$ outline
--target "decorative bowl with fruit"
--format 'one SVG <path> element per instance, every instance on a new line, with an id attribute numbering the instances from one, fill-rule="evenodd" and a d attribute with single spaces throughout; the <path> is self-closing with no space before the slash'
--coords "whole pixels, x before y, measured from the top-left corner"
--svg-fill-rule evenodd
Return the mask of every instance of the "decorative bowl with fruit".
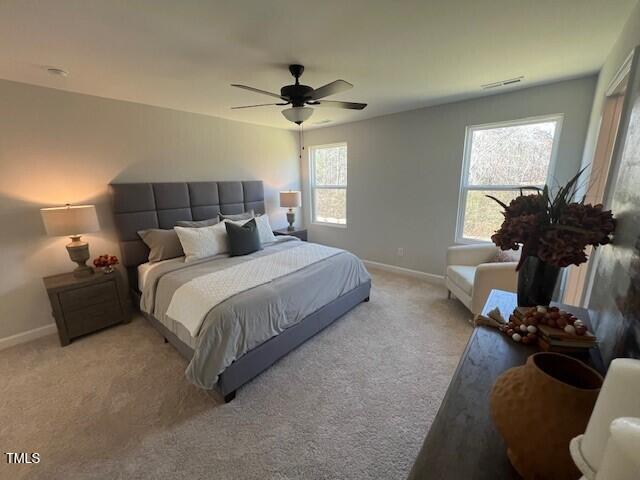
<path id="1" fill-rule="evenodd" d="M 104 254 L 99 256 L 93 260 L 93 264 L 96 268 L 100 268 L 105 273 L 111 273 L 115 271 L 115 267 L 119 262 L 118 258 L 113 255 Z"/>
<path id="2" fill-rule="evenodd" d="M 597 339 L 587 328 L 584 322 L 571 313 L 562 310 L 557 307 L 550 307 L 538 306 L 529 308 L 518 307 L 510 317 L 509 322 L 501 326 L 500 330 L 510 337 L 513 341 L 525 344 L 536 344 L 544 350 L 569 353 L 583 351 L 595 345 Z"/>

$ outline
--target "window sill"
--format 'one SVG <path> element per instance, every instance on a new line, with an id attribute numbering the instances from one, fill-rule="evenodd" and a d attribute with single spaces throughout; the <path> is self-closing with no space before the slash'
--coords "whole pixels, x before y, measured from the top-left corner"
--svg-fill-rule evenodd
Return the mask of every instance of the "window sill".
<path id="1" fill-rule="evenodd" d="M 311 225 L 314 226 L 329 227 L 334 228 L 345 229 L 347 228 L 347 224 L 343 224 L 324 222 L 311 222 Z"/>
<path id="2" fill-rule="evenodd" d="M 493 242 L 490 240 L 483 240 L 470 238 L 466 238 L 462 237 L 463 238 L 455 238 L 455 243 L 458 244 L 464 245 L 479 244 L 490 244 Z"/>

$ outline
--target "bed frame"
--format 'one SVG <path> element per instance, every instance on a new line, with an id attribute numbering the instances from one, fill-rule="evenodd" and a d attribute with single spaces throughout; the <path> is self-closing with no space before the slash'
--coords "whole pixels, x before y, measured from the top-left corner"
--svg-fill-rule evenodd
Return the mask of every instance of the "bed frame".
<path id="1" fill-rule="evenodd" d="M 137 266 L 147 261 L 148 249 L 138 236 L 137 231 L 149 228 L 173 228 L 180 220 L 202 220 L 215 217 L 219 214 L 238 214 L 252 209 L 257 213 L 265 213 L 263 185 L 261 181 L 225 182 L 213 182 L 145 183 L 111 184 L 115 225 L 119 239 L 123 266 L 127 268 L 129 282 L 135 305 L 139 305 L 140 295 L 137 278 Z M 220 374 L 217 386 L 226 403 L 234 399 L 238 389 L 287 354 L 342 316 L 361 302 L 369 300 L 371 284 L 367 282 L 350 291 L 306 317 L 300 322 L 248 352 L 235 361 Z M 143 313 L 147 319 L 172 346 L 189 361 L 195 352 L 152 315 Z"/>

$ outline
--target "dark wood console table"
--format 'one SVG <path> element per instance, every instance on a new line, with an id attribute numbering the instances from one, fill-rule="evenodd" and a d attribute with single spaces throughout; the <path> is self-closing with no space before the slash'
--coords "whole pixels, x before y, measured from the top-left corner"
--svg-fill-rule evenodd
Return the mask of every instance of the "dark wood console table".
<path id="1" fill-rule="evenodd" d="M 482 326 L 474 329 L 442 403 L 409 476 L 409 480 L 500 480 L 521 478 L 511 465 L 506 455 L 505 444 L 494 426 L 489 414 L 489 395 L 495 379 L 507 369 L 524 364 L 528 356 L 538 351 L 537 347 L 517 344 L 495 329 Z M 482 312 L 484 315 L 497 306 L 506 320 L 517 304 L 515 294 L 493 289 Z M 564 305 L 554 304 L 578 316 L 590 328 L 588 310 Z M 596 348 L 590 350 L 589 364 L 603 373 L 603 365 Z"/>

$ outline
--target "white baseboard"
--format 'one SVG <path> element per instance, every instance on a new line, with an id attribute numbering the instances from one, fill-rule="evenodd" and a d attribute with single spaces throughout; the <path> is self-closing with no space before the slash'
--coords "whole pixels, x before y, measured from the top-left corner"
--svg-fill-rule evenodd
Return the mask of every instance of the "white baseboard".
<path id="1" fill-rule="evenodd" d="M 56 333 L 56 323 L 51 323 L 51 324 L 40 327 L 24 332 L 0 339 L 0 350 L 2 350 L 13 346 L 31 341 L 41 337 Z"/>
<path id="2" fill-rule="evenodd" d="M 406 275 L 414 277 L 436 285 L 444 285 L 444 276 L 410 269 L 368 260 L 363 260 L 363 263 L 367 266 L 387 271 Z"/>

